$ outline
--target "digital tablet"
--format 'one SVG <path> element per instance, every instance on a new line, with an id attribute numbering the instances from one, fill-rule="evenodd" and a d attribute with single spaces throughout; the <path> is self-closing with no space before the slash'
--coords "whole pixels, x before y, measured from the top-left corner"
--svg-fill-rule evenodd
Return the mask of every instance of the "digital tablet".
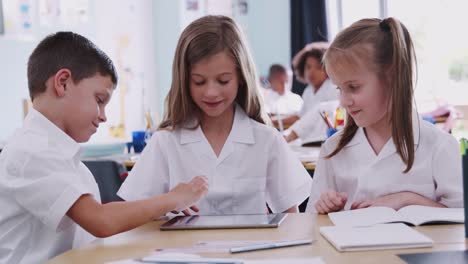
<path id="1" fill-rule="evenodd" d="M 281 213 L 276 214 L 260 214 L 238 215 L 205 215 L 183 216 L 177 216 L 166 222 L 160 226 L 160 230 L 173 230 L 196 229 L 224 229 L 247 228 L 274 228 L 279 226 L 288 214 Z"/>

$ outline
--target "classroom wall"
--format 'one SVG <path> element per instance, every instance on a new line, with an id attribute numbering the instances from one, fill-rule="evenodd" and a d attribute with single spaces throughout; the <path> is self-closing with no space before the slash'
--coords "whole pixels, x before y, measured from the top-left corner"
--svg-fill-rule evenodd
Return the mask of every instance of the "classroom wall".
<path id="1" fill-rule="evenodd" d="M 0 142 L 6 139 L 9 135 L 13 133 L 15 129 L 21 126 L 23 113 L 22 106 L 22 99 L 28 97 L 26 73 L 26 65 L 29 54 L 32 50 L 36 43 L 28 41 L 22 41 L 6 39 L 0 39 L 0 56 L 1 60 L 0 65 L 0 79 L 2 84 L 0 86 Z"/>
<path id="2" fill-rule="evenodd" d="M 183 0 L 161 0 L 155 1 L 149 0 L 133 2 L 129 0 L 122 1 L 118 6 L 112 5 L 112 0 L 96 1 L 88 0 L 89 8 L 89 21 L 77 27 L 53 26 L 41 26 L 35 29 L 35 34 L 32 40 L 25 40 L 11 39 L 0 36 L 0 80 L 2 80 L 0 102 L 1 107 L 0 116 L 0 142 L 5 140 L 17 128 L 21 126 L 22 120 L 22 107 L 21 102 L 23 98 L 28 98 L 26 72 L 26 65 L 27 59 L 33 49 L 44 36 L 54 31 L 66 29 L 78 32 L 92 39 L 115 61 L 117 60 L 114 35 L 106 32 L 106 27 L 112 26 L 110 20 L 130 20 L 126 24 L 145 28 L 145 31 L 140 29 L 137 38 L 144 40 L 136 45 L 130 45 L 131 53 L 128 63 L 139 66 L 134 68 L 132 84 L 136 87 L 130 91 L 128 96 L 131 102 L 126 102 L 126 117 L 127 121 L 131 119 L 130 126 L 136 128 L 143 128 L 144 123 L 142 111 L 150 110 L 154 118 L 158 119 L 162 117 L 165 97 L 171 85 L 172 63 L 176 45 L 184 26 L 194 19 L 210 12 L 223 12 L 218 9 L 208 8 L 210 1 L 199 1 L 200 9 L 196 14 L 184 11 L 187 2 Z M 248 14 L 242 15 L 235 12 L 235 7 L 231 11 L 234 18 L 245 31 L 259 74 L 265 76 L 271 63 L 290 64 L 290 43 L 289 0 L 246 0 L 248 7 Z M 109 120 L 115 122 L 119 119 L 120 114 L 117 108 L 119 91 L 114 94 L 109 110 Z M 140 22 L 125 12 L 122 7 L 133 5 L 142 14 Z M 107 130 L 101 131 L 93 139 L 100 140 L 108 136 Z M 237 0 L 227 0 L 236 5 Z"/>
<path id="3" fill-rule="evenodd" d="M 257 68 L 258 72 L 260 76 L 266 76 L 270 65 L 274 63 L 279 63 L 284 65 L 290 67 L 290 56 L 291 52 L 290 43 L 290 9 L 289 0 L 248 0 L 248 12 L 246 16 L 239 15 L 235 16 L 236 21 L 241 25 L 246 33 Z"/>
<path id="4" fill-rule="evenodd" d="M 155 68 L 157 77 L 155 86 L 153 92 L 151 101 L 155 106 L 156 104 L 158 113 L 154 115 L 162 118 L 165 97 L 170 88 L 171 83 L 172 63 L 178 39 L 182 30 L 181 25 L 181 14 L 180 9 L 183 1 L 155 1 L 153 7 L 154 17 L 154 34 L 156 39 L 155 42 L 155 57 L 152 58 L 155 60 Z"/>

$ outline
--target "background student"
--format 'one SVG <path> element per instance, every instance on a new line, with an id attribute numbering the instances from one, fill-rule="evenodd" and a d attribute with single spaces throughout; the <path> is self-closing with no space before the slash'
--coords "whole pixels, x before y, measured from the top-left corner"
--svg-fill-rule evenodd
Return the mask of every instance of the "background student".
<path id="1" fill-rule="evenodd" d="M 427 122 L 421 121 L 413 107 L 414 64 L 415 60 L 413 45 L 408 31 L 404 25 L 395 18 L 381 19 L 363 19 L 353 24 L 338 34 L 325 55 L 324 63 L 331 80 L 339 87 L 341 105 L 347 109 L 348 121 L 343 131 L 338 133 L 324 143 L 315 173 L 307 210 L 313 212 L 323 213 L 376 206 L 385 206 L 397 209 L 409 205 L 421 205 L 437 207 L 463 207 L 461 159 L 457 142 L 453 137 Z"/>
<path id="2" fill-rule="evenodd" d="M 288 118 L 283 121 L 286 126 L 291 125 L 290 132 L 286 137 L 286 141 L 290 142 L 300 137 L 304 142 L 317 140 L 320 141 L 325 139 L 324 135 L 326 134 L 323 126 L 315 127 L 323 124 L 319 123 L 315 122 L 320 119 L 319 110 L 324 110 L 319 105 L 323 102 L 334 101 L 338 100 L 338 91 L 335 86 L 330 80 L 322 62 L 323 56 L 329 45 L 325 42 L 315 42 L 308 45 L 293 58 L 293 67 L 295 71 L 297 80 L 308 84 L 302 95 L 304 103 L 302 108 L 298 116 Z M 328 106 L 324 108 L 328 111 Z"/>
<path id="3" fill-rule="evenodd" d="M 171 187 L 196 175 L 205 175 L 209 178 L 210 190 L 206 197 L 199 202 L 200 214 L 260 214 L 267 213 L 266 203 L 273 212 L 297 212 L 297 205 L 307 198 L 310 188 L 310 176 L 277 130 L 265 124 L 268 118 L 262 107 L 259 95 L 260 91 L 254 65 L 240 30 L 232 19 L 224 16 L 206 16 L 192 22 L 182 33 L 177 45 L 173 66 L 173 78 L 170 91 L 166 99 L 166 108 L 163 122 L 148 144 L 118 193 L 124 200 L 133 200 L 166 193 Z"/>
<path id="4" fill-rule="evenodd" d="M 34 50 L 28 61 L 28 85 L 33 106 L 24 121 L 23 127 L 14 134 L 0 155 L 0 203 L 2 210 L 0 217 L 0 263 L 44 263 L 48 259 L 74 247 L 82 246 L 96 237 L 105 237 L 131 229 L 173 210 L 183 210 L 196 203 L 207 191 L 206 177 L 196 177 L 187 183 L 178 184 L 168 193 L 133 202 L 117 202 L 101 204 L 99 190 L 93 175 L 80 160 L 79 143 L 87 141 L 101 123 L 106 121 L 105 107 L 109 101 L 117 83 L 117 78 L 114 66 L 110 58 L 86 38 L 71 32 L 59 32 L 44 38 Z"/>
<path id="5" fill-rule="evenodd" d="M 279 64 L 272 64 L 269 70 L 268 81 L 271 87 L 263 90 L 263 97 L 264 99 L 266 112 L 271 116 L 273 123 L 277 122 L 278 115 L 281 115 L 281 118 L 287 118 L 288 116 L 297 115 L 301 109 L 303 104 L 302 98 L 298 95 L 291 92 L 288 86 L 289 80 L 288 73 L 285 67 Z"/>

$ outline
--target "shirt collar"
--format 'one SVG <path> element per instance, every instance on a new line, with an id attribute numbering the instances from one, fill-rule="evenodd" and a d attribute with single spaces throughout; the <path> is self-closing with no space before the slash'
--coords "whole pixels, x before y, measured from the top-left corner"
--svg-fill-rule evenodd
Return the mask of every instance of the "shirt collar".
<path id="1" fill-rule="evenodd" d="M 254 134 L 252 124 L 250 119 L 242 108 L 238 105 L 236 105 L 235 110 L 233 124 L 232 128 L 228 137 L 229 141 L 250 144 L 254 144 L 255 142 Z M 180 144 L 184 144 L 198 142 L 203 140 L 204 134 L 199 124 L 195 129 L 182 128 L 181 133 Z M 191 125 L 196 124 L 194 120 L 187 123 Z M 190 127 L 189 125 L 185 127 Z"/>
<path id="2" fill-rule="evenodd" d="M 48 144 L 49 148 L 53 148 L 67 157 L 73 157 L 79 154 L 80 149 L 80 145 L 73 139 L 62 130 L 58 127 L 41 113 L 33 108 L 31 108 L 29 112 L 24 121 L 24 128 L 28 131 L 34 131 L 34 132 L 45 136 L 48 140 Z"/>

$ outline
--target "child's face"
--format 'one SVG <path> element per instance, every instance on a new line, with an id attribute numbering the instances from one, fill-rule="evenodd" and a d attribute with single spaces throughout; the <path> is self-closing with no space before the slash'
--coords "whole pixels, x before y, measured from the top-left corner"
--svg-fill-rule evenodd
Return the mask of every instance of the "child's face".
<path id="1" fill-rule="evenodd" d="M 316 88 L 319 88 L 323 82 L 327 79 L 327 75 L 320 62 L 314 57 L 309 56 L 306 60 L 304 71 L 306 80 Z"/>
<path id="2" fill-rule="evenodd" d="M 64 116 L 63 127 L 65 132 L 77 142 L 84 142 L 88 141 L 92 134 L 96 133 L 99 124 L 106 121 L 105 108 L 111 97 L 114 89 L 114 85 L 111 80 L 110 76 L 104 76 L 97 74 L 92 77 L 84 79 L 75 84 L 71 79 L 67 83 L 67 88 L 66 101 L 64 104 Z"/>
<path id="3" fill-rule="evenodd" d="M 230 57 L 227 53 L 223 51 L 212 56 L 204 59 L 192 66 L 190 76 L 190 93 L 194 102 L 203 112 L 208 117 L 219 117 L 227 111 L 232 111 L 232 105 L 237 95 L 239 83 L 238 76 L 234 59 Z"/>
<path id="4" fill-rule="evenodd" d="M 386 122 L 388 97 L 386 92 L 386 88 L 382 81 L 378 78 L 377 74 L 363 66 L 357 67 L 353 67 L 349 65 L 343 65 L 336 67 L 330 65 L 327 69 L 328 74 L 333 83 L 339 87 L 340 91 L 340 103 L 348 112 L 359 127 L 368 127 L 379 126 Z"/>
<path id="5" fill-rule="evenodd" d="M 278 73 L 280 74 L 275 74 L 269 81 L 271 86 L 273 90 L 280 94 L 282 94 L 285 92 L 287 81 L 288 83 L 288 75 L 285 73 Z"/>

